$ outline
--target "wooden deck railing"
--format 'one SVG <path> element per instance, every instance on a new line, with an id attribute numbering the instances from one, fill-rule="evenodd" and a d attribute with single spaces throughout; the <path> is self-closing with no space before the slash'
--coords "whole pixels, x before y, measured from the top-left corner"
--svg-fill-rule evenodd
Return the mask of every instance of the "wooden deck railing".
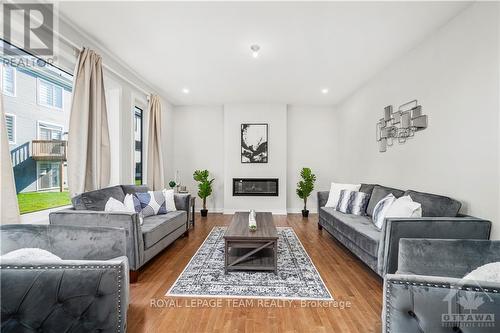
<path id="1" fill-rule="evenodd" d="M 32 140 L 32 158 L 36 160 L 55 161 L 66 161 L 67 157 L 67 141 L 61 140 Z"/>

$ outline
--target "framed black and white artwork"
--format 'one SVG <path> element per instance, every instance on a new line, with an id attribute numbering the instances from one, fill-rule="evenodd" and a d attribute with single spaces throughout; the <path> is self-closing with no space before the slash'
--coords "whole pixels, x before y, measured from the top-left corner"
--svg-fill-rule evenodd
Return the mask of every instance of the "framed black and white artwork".
<path id="1" fill-rule="evenodd" d="M 268 124 L 241 124 L 241 163 L 268 163 Z"/>

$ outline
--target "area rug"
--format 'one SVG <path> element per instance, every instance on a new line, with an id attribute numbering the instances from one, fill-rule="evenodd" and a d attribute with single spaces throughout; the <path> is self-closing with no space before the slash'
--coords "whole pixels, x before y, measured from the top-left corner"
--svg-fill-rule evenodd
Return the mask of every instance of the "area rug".
<path id="1" fill-rule="evenodd" d="M 292 228 L 284 227 L 278 227 L 278 276 L 272 272 L 231 271 L 224 275 L 224 241 L 223 236 L 227 227 L 214 227 L 196 253 L 173 285 L 165 296 L 203 297 L 215 297 L 252 298 L 332 300 L 332 296 L 326 287 L 315 267 Z"/>

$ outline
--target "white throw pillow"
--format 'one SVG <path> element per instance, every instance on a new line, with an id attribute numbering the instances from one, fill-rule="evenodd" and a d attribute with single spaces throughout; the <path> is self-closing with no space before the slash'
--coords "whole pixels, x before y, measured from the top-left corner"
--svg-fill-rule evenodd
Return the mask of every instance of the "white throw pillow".
<path id="1" fill-rule="evenodd" d="M 391 205 L 393 204 L 396 199 L 394 195 L 390 193 L 382 199 L 375 205 L 372 217 L 373 218 L 373 222 L 376 228 L 380 230 L 382 229 L 386 216 L 387 211 L 389 210 Z"/>
<path id="2" fill-rule="evenodd" d="M 15 250 L 5 254 L 0 257 L 1 260 L 16 260 L 21 262 L 28 261 L 26 262 L 48 261 L 61 260 L 61 258 L 55 255 L 48 251 L 42 249 L 36 248 L 24 248 Z"/>
<path id="3" fill-rule="evenodd" d="M 386 213 L 385 217 L 401 217 L 405 218 L 416 217 L 422 217 L 422 211 L 421 204 L 413 201 L 410 196 L 406 195 L 408 196 L 403 196 L 395 200 L 389 208 Z"/>
<path id="4" fill-rule="evenodd" d="M 172 189 L 169 190 L 165 189 L 163 191 L 164 197 L 165 195 L 166 211 L 169 212 L 175 211 L 177 210 L 175 205 L 174 194 L 174 190 Z"/>
<path id="5" fill-rule="evenodd" d="M 466 275 L 463 279 L 465 280 L 484 281 L 500 283 L 500 262 L 492 262 L 494 263 L 489 263 L 479 267 L 474 270 Z"/>
<path id="6" fill-rule="evenodd" d="M 325 203 L 325 207 L 329 207 L 336 208 L 340 197 L 340 194 L 342 190 L 347 190 L 351 191 L 358 192 L 361 186 L 361 184 L 347 184 L 333 183 L 332 181 L 329 195 L 326 205 Z"/>
<path id="7" fill-rule="evenodd" d="M 135 212 L 134 208 L 132 206 L 132 209 L 128 208 L 125 204 L 114 198 L 110 197 L 106 203 L 104 211 L 109 212 Z"/>

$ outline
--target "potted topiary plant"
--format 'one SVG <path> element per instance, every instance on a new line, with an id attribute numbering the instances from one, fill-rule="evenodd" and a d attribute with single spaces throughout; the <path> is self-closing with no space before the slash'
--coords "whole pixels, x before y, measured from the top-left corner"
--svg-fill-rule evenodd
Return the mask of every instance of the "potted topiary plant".
<path id="1" fill-rule="evenodd" d="M 302 211 L 302 217 L 308 217 L 309 211 L 307 208 L 307 199 L 310 195 L 314 189 L 314 183 L 316 180 L 316 176 L 312 172 L 310 168 L 302 168 L 300 175 L 302 179 L 297 183 L 297 187 L 296 192 L 299 198 L 303 199 L 304 203 L 304 208 Z"/>
<path id="2" fill-rule="evenodd" d="M 172 189 L 177 185 L 175 181 L 173 180 L 172 179 L 169 183 L 170 188 Z"/>
<path id="3" fill-rule="evenodd" d="M 194 180 L 198 182 L 198 195 L 202 200 L 203 203 L 202 208 L 200 211 L 202 217 L 206 217 L 208 212 L 206 208 L 206 198 L 212 194 L 212 184 L 214 179 L 209 180 L 209 170 L 196 170 L 193 175 Z"/>

